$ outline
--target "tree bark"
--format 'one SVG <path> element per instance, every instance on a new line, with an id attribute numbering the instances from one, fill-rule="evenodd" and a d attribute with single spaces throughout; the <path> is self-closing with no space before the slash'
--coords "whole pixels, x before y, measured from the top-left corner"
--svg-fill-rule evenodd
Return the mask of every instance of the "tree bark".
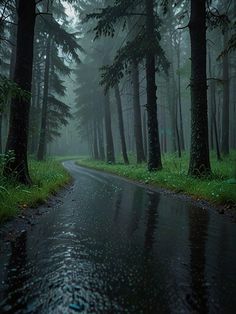
<path id="1" fill-rule="evenodd" d="M 117 108 L 118 115 L 119 129 L 121 143 L 123 159 L 125 164 L 129 164 L 129 160 L 128 159 L 126 143 L 124 126 L 122 108 L 122 106 L 120 92 L 118 84 L 116 84 L 115 87 L 115 93 Z"/>
<path id="2" fill-rule="evenodd" d="M 103 130 L 103 120 L 101 120 L 103 119 L 99 120 L 99 122 L 97 126 L 98 138 L 99 154 L 99 156 L 100 160 L 104 161 L 105 159 L 104 141 Z"/>
<path id="3" fill-rule="evenodd" d="M 93 144 L 94 158 L 95 160 L 99 160 L 98 142 L 97 131 L 96 121 L 94 121 L 93 128 Z"/>
<path id="4" fill-rule="evenodd" d="M 20 183 L 27 184 L 31 184 L 28 168 L 27 152 L 28 138 L 29 119 L 30 105 L 30 99 L 24 99 L 14 98 L 11 103 L 10 114 L 9 133 L 6 148 L 6 152 L 12 151 L 14 154 L 14 160 L 8 160 L 4 169 L 4 175 L 8 177 L 14 176 Z M 35 0 L 19 0 L 19 3 L 17 11 L 18 16 L 17 39 L 16 57 L 15 64 L 14 81 L 18 84 L 20 88 L 28 92 L 31 92 L 33 58 L 34 31 L 36 15 L 35 12 Z"/>
<path id="5" fill-rule="evenodd" d="M 106 158 L 108 163 L 115 163 L 115 158 L 114 147 L 112 129 L 111 124 L 111 120 L 110 103 L 109 90 L 105 96 L 104 102 L 105 116 L 105 122 L 106 140 Z"/>
<path id="6" fill-rule="evenodd" d="M 146 108 L 143 113 L 143 135 L 144 141 L 143 139 L 144 145 L 144 153 L 146 157 L 147 160 L 148 150 L 147 135 L 147 121 Z"/>
<path id="7" fill-rule="evenodd" d="M 147 89 L 147 106 L 148 120 L 148 124 L 149 146 L 148 144 L 149 152 L 148 167 L 149 171 L 154 171 L 162 169 L 161 152 L 160 150 L 159 133 L 157 115 L 157 104 L 156 89 L 155 66 L 155 55 L 151 48 L 147 51 L 146 58 L 146 67 Z M 145 0 L 146 8 L 146 26 L 147 38 L 150 45 L 152 45 L 155 30 L 154 7 L 154 0 Z"/>
<path id="8" fill-rule="evenodd" d="M 229 58 L 227 53 L 223 58 L 223 100 L 222 121 L 222 133 L 221 146 L 222 154 L 226 156 L 229 155 L 229 93 Z M 225 48 L 228 43 L 228 31 L 227 26 L 224 31 L 224 46 Z"/>
<path id="9" fill-rule="evenodd" d="M 134 122 L 134 130 L 136 149 L 137 159 L 137 163 L 141 163 L 146 160 L 145 157 L 143 145 L 142 126 L 141 114 L 140 101 L 140 90 L 139 75 L 139 71 L 138 64 L 134 59 L 131 66 L 132 77 L 133 89 L 133 102 Z"/>
<path id="10" fill-rule="evenodd" d="M 200 1 L 191 0 L 191 14 L 189 26 L 191 42 L 191 88 L 191 149 L 190 154 L 189 175 L 199 177 L 210 174 L 211 170 L 209 154 L 208 121 L 207 106 L 207 91 L 206 68 L 206 13 L 205 0 L 198 0 Z"/>
<path id="11" fill-rule="evenodd" d="M 42 108 L 41 123 L 40 134 L 38 151 L 37 155 L 37 159 L 40 161 L 44 160 L 46 152 L 47 138 L 47 125 L 48 105 L 49 84 L 50 66 L 50 62 L 51 42 L 51 37 L 50 34 L 47 40 L 46 55 L 45 65 L 44 80 L 43 101 Z"/>
<path id="12" fill-rule="evenodd" d="M 177 53 L 178 71 L 178 95 L 179 113 L 179 130 L 181 146 L 181 150 L 184 151 L 185 151 L 185 144 L 183 128 L 183 123 L 182 106 L 181 88 L 181 82 L 180 65 L 180 38 L 179 40 Z"/>
<path id="13" fill-rule="evenodd" d="M 209 92 L 210 90 L 210 105 L 211 107 L 209 120 L 210 122 L 210 133 L 211 131 L 210 141 L 213 141 L 212 146 L 214 149 L 214 137 L 215 139 L 215 144 L 217 156 L 217 160 L 220 161 L 222 160 L 221 157 L 219 145 L 218 134 L 216 120 L 216 96 L 215 79 L 211 80 L 209 86 L 210 84 Z M 208 59 L 209 73 L 209 77 L 214 79 L 215 73 L 213 73 L 212 66 L 210 49 L 209 50 Z"/>
<path id="14" fill-rule="evenodd" d="M 3 151 L 2 136 L 2 127 L 3 115 L 1 111 L 0 113 L 0 153 L 1 155 Z"/>

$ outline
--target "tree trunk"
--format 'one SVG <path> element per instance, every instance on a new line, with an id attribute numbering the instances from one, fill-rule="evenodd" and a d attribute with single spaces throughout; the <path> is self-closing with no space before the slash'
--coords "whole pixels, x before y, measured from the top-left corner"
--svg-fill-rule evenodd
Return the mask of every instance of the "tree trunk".
<path id="1" fill-rule="evenodd" d="M 200 1 L 191 0 L 191 16 L 189 25 L 191 42 L 191 117 L 191 149 L 190 154 L 189 175 L 200 177 L 200 176 L 209 175 L 211 172 L 209 152 L 208 124 L 207 107 L 207 91 L 206 68 L 206 15 L 205 0 L 198 0 Z"/>
<path id="2" fill-rule="evenodd" d="M 147 160 L 148 150 L 147 135 L 147 124 L 146 109 L 145 109 L 143 113 L 143 134 L 144 142 L 143 140 L 144 144 L 144 152 Z"/>
<path id="3" fill-rule="evenodd" d="M 147 89 L 147 106 L 148 120 L 149 148 L 149 154 L 148 167 L 149 171 L 154 171 L 162 169 L 161 155 L 159 137 L 159 133 L 157 115 L 156 89 L 155 70 L 155 55 L 151 48 L 149 49 L 146 55 L 146 67 Z M 154 0 L 146 0 L 146 24 L 147 38 L 151 46 L 155 36 L 154 32 L 155 32 L 154 6 Z"/>
<path id="4" fill-rule="evenodd" d="M 139 75 L 139 71 L 138 64 L 134 59 L 131 66 L 132 75 L 133 91 L 133 102 L 134 122 L 134 130 L 136 149 L 137 159 L 137 163 L 141 163 L 145 160 L 145 156 L 143 146 L 142 125 L 141 117 L 140 98 L 140 90 Z"/>
<path id="5" fill-rule="evenodd" d="M 48 106 L 48 102 L 49 84 L 50 66 L 50 62 L 51 42 L 51 37 L 50 34 L 47 40 L 46 55 L 45 65 L 44 80 L 43 101 L 42 107 L 41 124 L 40 134 L 38 151 L 37 155 L 37 159 L 40 161 L 44 160 L 46 152 L 47 138 L 47 124 Z"/>
<path id="6" fill-rule="evenodd" d="M 110 106 L 110 102 L 109 91 L 105 96 L 104 102 L 105 116 L 105 122 L 106 140 L 106 158 L 108 163 L 115 163 L 115 158 L 114 147 L 112 130 L 111 125 L 111 117 Z"/>
<path id="7" fill-rule="evenodd" d="M 30 99 L 23 99 L 15 98 L 11 101 L 9 132 L 6 148 L 6 152 L 12 151 L 15 158 L 8 161 L 4 169 L 5 176 L 9 177 L 14 175 L 19 182 L 25 184 L 31 184 L 28 168 L 27 152 L 29 120 L 30 104 Z M 31 92 L 33 58 L 34 31 L 36 15 L 35 12 L 35 0 L 19 0 L 19 4 L 17 12 L 18 16 L 17 39 L 16 58 L 15 65 L 14 80 L 19 86 L 19 87 L 28 92 Z"/>
<path id="8" fill-rule="evenodd" d="M 31 138 L 31 153 L 36 156 L 37 156 L 38 144 L 39 143 L 40 121 L 39 117 L 41 116 L 41 109 L 40 105 L 41 95 L 41 86 L 40 82 L 41 82 L 40 70 L 40 66 L 38 66 L 38 68 L 36 71 L 37 74 L 35 76 L 35 92 L 34 99 L 33 118 L 33 126 L 31 121 L 31 133 L 32 131 Z"/>
<path id="9" fill-rule="evenodd" d="M 222 154 L 226 156 L 229 155 L 229 58 L 227 54 L 223 57 L 223 100 L 222 121 L 222 137 L 221 144 Z M 224 46 L 225 48 L 228 43 L 228 31 L 227 26 L 224 31 Z"/>
<path id="10" fill-rule="evenodd" d="M 217 127 L 216 120 L 216 92 L 215 83 L 214 79 L 212 80 L 210 82 L 210 89 L 209 87 L 210 95 L 210 105 L 211 107 L 209 120 L 210 122 L 210 133 L 211 131 L 210 141 L 212 141 L 212 146 L 214 149 L 214 141 L 213 143 L 214 137 L 215 139 L 216 150 L 217 156 L 217 160 L 219 161 L 223 160 L 221 158 L 219 144 Z M 209 51 L 208 58 L 209 72 L 209 76 L 210 78 L 214 78 L 215 74 L 214 72 L 213 74 L 212 66 L 210 48 Z"/>
<path id="11" fill-rule="evenodd" d="M 100 160 L 104 161 L 105 159 L 104 141 L 103 132 L 103 121 L 101 118 L 100 124 L 99 122 L 97 126 L 98 138 L 99 152 L 99 156 Z"/>
<path id="12" fill-rule="evenodd" d="M 3 115 L 1 111 L 0 113 L 0 153 L 1 155 L 3 151 L 2 136 L 2 127 Z"/>
<path id="13" fill-rule="evenodd" d="M 125 164 L 129 164 L 129 160 L 128 159 L 126 143 L 124 125 L 123 118 L 122 107 L 121 98 L 118 84 L 116 84 L 115 87 L 115 95 L 116 99 L 118 116 L 119 128 L 120 137 L 122 150 L 123 159 Z"/>
<path id="14" fill-rule="evenodd" d="M 95 160 L 99 160 L 98 144 L 97 134 L 97 130 L 96 121 L 94 121 L 93 128 L 94 133 L 93 136 L 93 142 L 94 158 Z"/>
<path id="15" fill-rule="evenodd" d="M 181 150 L 184 151 L 185 151 L 185 144 L 183 128 L 183 122 L 182 109 L 182 105 L 181 88 L 181 82 L 180 65 L 180 38 L 179 40 L 178 49 L 177 53 L 178 71 L 178 94 L 179 112 L 179 133 L 181 145 Z"/>

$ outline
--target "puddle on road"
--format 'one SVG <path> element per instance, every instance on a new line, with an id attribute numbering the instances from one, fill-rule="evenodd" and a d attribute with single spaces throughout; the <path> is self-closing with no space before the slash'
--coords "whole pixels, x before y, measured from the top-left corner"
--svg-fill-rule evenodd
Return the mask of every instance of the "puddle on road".
<path id="1" fill-rule="evenodd" d="M 64 203 L 41 218 L 38 224 L 29 231 L 23 233 L 14 241 L 2 244 L 0 255 L 0 313 L 174 313 L 236 313 L 236 248 L 235 244 L 236 234 L 236 226 L 224 217 L 193 206 L 175 199 L 151 192 L 142 188 L 102 174 L 97 174 L 99 181 L 86 175 L 86 171 L 75 172 L 76 180 L 73 193 L 66 196 Z"/>

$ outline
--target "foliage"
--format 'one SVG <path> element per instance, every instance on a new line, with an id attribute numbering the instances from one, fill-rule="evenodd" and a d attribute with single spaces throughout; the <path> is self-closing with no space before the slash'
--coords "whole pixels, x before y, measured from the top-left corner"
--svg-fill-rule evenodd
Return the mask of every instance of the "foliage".
<path id="1" fill-rule="evenodd" d="M 154 36 L 151 41 L 148 39 L 146 27 L 145 23 L 142 20 L 141 26 L 136 35 L 129 41 L 127 41 L 126 45 L 118 50 L 113 63 L 111 66 L 104 66 L 102 69 L 102 79 L 101 84 L 105 86 L 105 91 L 112 87 L 122 79 L 124 75 L 124 70 L 128 68 L 128 65 L 134 61 L 138 63 L 143 60 L 148 53 L 152 52 L 157 58 L 157 70 L 160 71 L 161 69 L 167 72 L 169 65 L 169 63 L 165 55 L 165 53 L 160 44 L 161 39 L 160 32 L 161 21 L 157 14 L 155 16 L 155 27 Z M 135 17 L 139 20 L 147 15 L 144 9 L 143 3 L 139 1 L 132 1 L 124 0 L 126 1 L 116 0 L 113 6 L 108 6 L 97 13 L 87 14 L 87 20 L 92 19 L 97 19 L 97 24 L 94 30 L 97 38 L 104 36 L 114 37 L 116 30 L 115 26 L 119 23 L 123 23 L 123 29 L 124 31 L 128 21 Z M 138 27 L 135 23 L 132 27 Z"/>
<path id="2" fill-rule="evenodd" d="M 233 32 L 230 39 L 229 40 L 226 47 L 225 48 L 221 53 L 219 57 L 218 58 L 218 59 L 225 56 L 226 55 L 231 53 L 235 51 L 236 49 L 236 23 L 235 21 L 232 27 L 232 32 Z"/>
<path id="3" fill-rule="evenodd" d="M 4 106 L 8 101 L 11 98 L 30 99 L 31 95 L 29 92 L 23 90 L 14 82 L 10 80 L 4 76 L 0 75 L 0 112 L 2 112 L 4 110 Z"/>
<path id="4" fill-rule="evenodd" d="M 1 204 L 0 211 L 0 220 L 1 222 L 21 212 L 23 209 L 41 204 L 52 194 L 56 192 L 60 188 L 70 181 L 70 177 L 68 173 L 58 161 L 50 160 L 43 162 L 38 162 L 30 159 L 29 165 L 31 176 L 34 183 L 32 187 L 28 187 L 21 185 L 19 185 L 13 181 L 6 180 L 0 175 L 0 200 Z M 0 174 L 2 170 L 2 163 L 0 166 Z"/>

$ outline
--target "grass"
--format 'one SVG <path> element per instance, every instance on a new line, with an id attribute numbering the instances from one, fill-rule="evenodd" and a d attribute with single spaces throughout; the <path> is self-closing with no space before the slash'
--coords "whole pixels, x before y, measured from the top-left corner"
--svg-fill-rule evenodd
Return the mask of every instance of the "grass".
<path id="1" fill-rule="evenodd" d="M 125 165 L 120 162 L 114 165 L 108 164 L 104 162 L 89 160 L 91 159 L 78 159 L 77 164 L 91 168 L 115 174 L 138 182 L 172 190 L 178 193 L 183 193 L 191 196 L 196 199 L 203 199 L 216 204 L 231 205 L 236 205 L 236 186 L 235 182 L 236 170 L 236 152 L 232 152 L 231 155 L 220 162 L 218 162 L 214 154 L 211 157 L 212 170 L 213 174 L 210 178 L 202 179 L 192 178 L 187 175 L 188 165 L 189 160 L 187 155 L 185 155 L 180 159 L 172 155 L 167 155 L 163 156 L 163 170 L 153 173 L 148 172 L 146 164 L 137 165 L 131 156 L 131 165 Z"/>
<path id="2" fill-rule="evenodd" d="M 43 162 L 39 162 L 32 160 L 29 163 L 30 172 L 33 182 L 33 186 L 29 187 L 19 185 L 14 182 L 9 182 L 0 175 L 0 223 L 14 216 L 22 210 L 28 207 L 34 207 L 45 202 L 48 198 L 48 197 L 56 192 L 67 183 L 70 181 L 70 177 L 69 173 L 65 170 L 59 161 L 54 160 L 50 160 Z M 1 174 L 1 168 L 0 171 Z"/>
<path id="3" fill-rule="evenodd" d="M 49 157 L 53 160 L 55 160 L 59 162 L 68 161 L 75 160 L 77 160 L 82 157 L 77 155 L 73 155 L 71 156 L 57 156 Z"/>

